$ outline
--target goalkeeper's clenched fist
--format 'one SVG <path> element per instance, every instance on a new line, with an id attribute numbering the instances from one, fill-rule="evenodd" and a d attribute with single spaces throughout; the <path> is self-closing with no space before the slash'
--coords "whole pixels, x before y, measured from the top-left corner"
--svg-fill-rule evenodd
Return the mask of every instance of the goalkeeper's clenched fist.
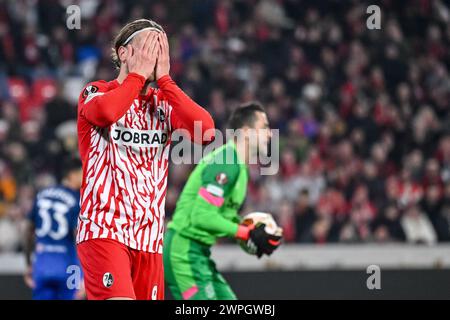
<path id="1" fill-rule="evenodd" d="M 281 243 L 282 237 L 277 235 L 269 234 L 265 229 L 266 225 L 263 223 L 250 227 L 250 231 L 248 233 L 248 238 L 242 240 L 246 240 L 246 245 L 253 254 L 253 252 L 260 258 L 263 254 L 270 255 L 278 248 Z"/>

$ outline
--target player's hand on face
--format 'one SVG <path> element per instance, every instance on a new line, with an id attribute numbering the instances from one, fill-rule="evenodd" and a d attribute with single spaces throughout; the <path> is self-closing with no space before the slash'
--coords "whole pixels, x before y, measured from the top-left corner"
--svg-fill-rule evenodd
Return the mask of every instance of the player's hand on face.
<path id="1" fill-rule="evenodd" d="M 29 288 L 33 289 L 35 286 L 34 279 L 33 281 L 32 274 L 32 266 L 28 267 L 24 275 L 24 279 L 25 283 Z"/>
<path id="2" fill-rule="evenodd" d="M 158 34 L 159 44 L 159 51 L 157 63 L 156 68 L 156 79 L 158 80 L 162 77 L 169 74 L 170 68 L 170 64 L 169 45 L 167 36 L 165 32 L 162 32 Z"/>
<path id="3" fill-rule="evenodd" d="M 136 41 L 132 41 L 132 43 L 127 45 L 127 54 L 128 52 L 127 61 L 126 59 L 129 73 L 136 73 L 141 75 L 148 79 L 152 76 L 155 69 L 156 62 L 157 60 L 159 47 L 158 42 L 158 36 L 159 32 L 153 31 L 148 31 L 137 36 Z"/>
<path id="4" fill-rule="evenodd" d="M 270 255 L 280 246 L 282 237 L 270 234 L 265 231 L 265 224 L 258 224 L 254 229 L 250 231 L 249 236 L 249 241 L 251 241 L 257 249 L 256 255 L 260 258 L 263 254 Z"/>

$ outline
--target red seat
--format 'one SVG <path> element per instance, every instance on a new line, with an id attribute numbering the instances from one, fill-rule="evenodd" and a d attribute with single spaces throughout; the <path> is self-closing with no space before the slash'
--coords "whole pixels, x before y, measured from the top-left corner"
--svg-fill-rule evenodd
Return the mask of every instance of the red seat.
<path id="1" fill-rule="evenodd" d="M 42 105 L 56 96 L 57 92 L 57 87 L 56 82 L 54 79 L 48 78 L 40 78 L 42 79 L 38 79 L 33 83 L 32 88 L 32 94 L 33 98 L 37 103 L 38 105 Z"/>
<path id="2" fill-rule="evenodd" d="M 19 114 L 20 120 L 22 123 L 27 121 L 33 118 L 33 114 L 37 111 L 41 109 L 42 106 L 35 99 L 31 98 L 23 100 L 18 106 L 19 108 Z"/>

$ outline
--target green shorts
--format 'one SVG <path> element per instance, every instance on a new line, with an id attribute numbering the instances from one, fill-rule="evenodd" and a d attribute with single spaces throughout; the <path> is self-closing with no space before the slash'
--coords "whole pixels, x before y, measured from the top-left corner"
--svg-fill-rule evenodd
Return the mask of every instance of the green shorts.
<path id="1" fill-rule="evenodd" d="M 173 296 L 177 300 L 236 300 L 236 296 L 224 278 L 217 270 L 215 264 L 210 258 L 210 247 L 194 240 L 189 239 L 181 235 L 174 230 L 169 228 L 165 236 L 163 254 L 165 278 L 167 284 Z"/>

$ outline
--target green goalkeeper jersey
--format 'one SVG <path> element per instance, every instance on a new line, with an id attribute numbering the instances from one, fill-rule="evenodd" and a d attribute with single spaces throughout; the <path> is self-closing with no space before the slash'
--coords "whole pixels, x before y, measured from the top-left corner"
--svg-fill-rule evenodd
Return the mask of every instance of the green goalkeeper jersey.
<path id="1" fill-rule="evenodd" d="M 239 159 L 234 142 L 231 141 L 204 157 L 192 172 L 178 200 L 172 221 L 168 224 L 168 228 L 176 231 L 183 236 L 200 242 L 210 246 L 214 244 L 219 237 L 233 237 L 237 234 L 239 220 L 238 211 L 245 199 L 247 190 L 248 174 L 247 166 Z"/>

